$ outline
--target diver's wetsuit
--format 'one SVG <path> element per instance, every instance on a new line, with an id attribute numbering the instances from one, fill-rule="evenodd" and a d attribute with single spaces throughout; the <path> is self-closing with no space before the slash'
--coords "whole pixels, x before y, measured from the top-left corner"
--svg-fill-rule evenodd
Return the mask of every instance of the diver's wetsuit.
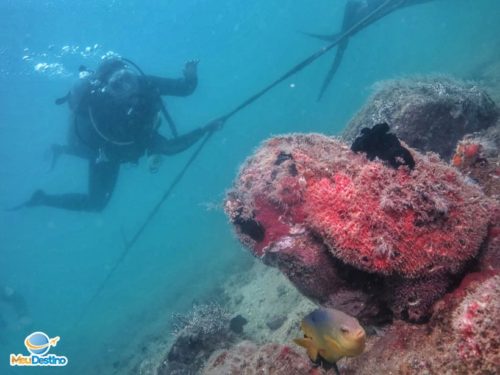
<path id="1" fill-rule="evenodd" d="M 359 21 L 360 10 L 367 7 L 362 5 L 358 0 L 348 1 L 345 7 L 341 31 L 332 38 L 333 41 L 336 37 L 341 35 L 350 29 L 355 23 Z M 334 60 L 323 82 L 318 98 L 320 100 L 337 71 L 339 67 L 343 57 L 345 51 L 349 43 L 349 38 L 344 38 L 337 46 L 337 48 Z"/>
<path id="2" fill-rule="evenodd" d="M 79 80 L 67 97 L 72 113 L 72 118 L 67 145 L 56 147 L 57 153 L 64 153 L 88 159 L 89 165 L 88 194 L 73 193 L 52 195 L 38 189 L 25 206 L 48 206 L 79 211 L 101 211 L 107 204 L 113 192 L 119 174 L 120 164 L 129 162 L 136 163 L 144 154 L 153 155 L 157 154 L 172 155 L 184 151 L 196 142 L 209 131 L 214 130 L 214 126 L 199 128 L 175 138 L 168 139 L 159 134 L 155 126 L 158 120 L 159 104 L 159 95 L 187 96 L 193 92 L 197 85 L 196 73 L 183 78 L 175 79 L 139 75 L 137 79 L 141 87 L 147 87 L 142 92 L 140 99 L 144 100 L 138 110 L 141 119 L 128 128 L 116 126 L 119 122 L 127 121 L 129 113 L 117 115 L 113 112 L 112 103 L 104 97 L 92 98 L 91 79 Z M 100 132 L 105 128 L 116 139 L 126 138 L 127 142 L 113 142 Z M 121 129 L 117 134 L 116 129 Z M 140 122 L 141 126 L 135 126 Z"/>

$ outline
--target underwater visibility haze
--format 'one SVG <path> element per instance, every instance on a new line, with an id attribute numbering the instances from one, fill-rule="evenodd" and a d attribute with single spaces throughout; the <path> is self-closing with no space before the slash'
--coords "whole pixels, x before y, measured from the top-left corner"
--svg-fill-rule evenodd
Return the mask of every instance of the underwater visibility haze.
<path id="1" fill-rule="evenodd" d="M 472 266 L 466 261 L 479 260 L 479 248 L 498 252 L 498 218 L 489 214 L 498 210 L 498 177 L 498 133 L 483 135 L 479 147 L 458 143 L 465 134 L 499 127 L 497 105 L 500 98 L 500 2 L 496 0 L 375 1 L 333 0 L 210 0 L 135 1 L 131 0 L 0 0 L 0 338 L 0 374 L 56 372 L 64 374 L 231 374 L 230 358 L 248 358 L 260 353 L 279 365 L 278 352 L 291 364 L 275 373 L 308 374 L 314 358 L 319 366 L 313 373 L 386 373 L 368 360 L 374 341 L 382 331 L 426 324 L 446 293 L 454 290 Z M 450 184 L 416 199 L 423 206 L 433 203 L 435 220 L 451 217 L 448 232 L 457 237 L 445 240 L 431 232 L 436 221 L 418 216 L 409 238 L 420 246 L 419 238 L 462 249 L 458 260 L 445 254 L 414 267 L 400 246 L 376 243 L 379 254 L 398 258 L 396 265 L 366 261 L 341 249 L 364 252 L 366 241 L 352 237 L 354 225 L 338 233 L 324 225 L 340 205 L 346 210 L 337 217 L 363 211 L 337 195 L 353 186 L 347 179 L 365 166 L 375 166 L 363 176 L 378 176 L 376 191 L 395 182 L 402 184 L 385 197 L 393 203 L 402 198 L 396 191 L 423 191 L 444 181 Z M 132 103 L 123 116 L 130 118 L 154 100 L 153 115 L 160 112 L 159 91 L 180 136 L 190 134 L 197 139 L 175 144 L 166 118 L 149 130 L 170 139 L 145 146 L 136 158 L 112 156 L 123 134 L 102 132 L 109 109 L 128 87 L 144 87 L 157 89 L 151 97 L 124 94 Z M 342 285 L 367 283 L 386 297 L 392 290 L 404 295 L 417 284 L 439 290 L 418 313 L 410 308 L 401 310 L 392 296 L 366 314 L 343 304 L 336 285 L 301 280 L 312 270 L 325 281 L 337 277 L 330 270 L 312 268 L 313 259 L 331 264 L 344 278 Z M 39 331 L 48 334 L 50 353 L 67 357 L 67 366 L 57 368 L 10 366 L 10 354 L 29 356 L 29 334 Z M 394 113 L 417 103 L 433 108 L 422 123 L 475 115 L 460 123 L 460 138 L 451 131 L 413 133 L 395 125 L 413 119 Z M 392 130 L 398 153 L 389 165 L 380 152 L 365 158 L 362 148 L 349 150 L 358 135 L 383 122 Z M 85 118 L 99 143 L 90 155 L 69 155 L 52 145 L 65 145 L 76 114 Z M 355 316 L 363 327 L 349 317 L 323 325 L 336 330 L 329 343 L 329 355 L 301 331 L 301 321 L 317 316 Z M 101 188 L 100 203 L 90 209 L 49 207 L 50 194 L 85 193 Z M 279 255 L 293 241 L 317 252 L 291 271 L 293 261 Z M 98 76 L 102 61 L 122 61 L 120 57 L 131 60 L 120 67 L 134 72 L 127 82 L 110 70 Z M 72 86 L 83 77 L 89 86 L 88 110 L 82 111 Z M 356 350 L 342 348 L 343 338 L 353 333 L 341 331 L 346 318 L 359 334 Z M 234 114 L 233 110 L 295 67 L 294 73 Z M 182 332 L 200 326 L 198 350 L 181 342 Z M 442 113 L 426 101 L 454 97 L 453 109 Z M 110 169 L 100 168 L 114 161 L 120 170 L 114 188 L 107 186 Z M 461 203 L 445 201 L 451 196 L 482 203 L 454 211 Z M 492 303 L 499 304 L 498 279 L 491 283 Z M 155 87 L 151 76 L 181 80 Z M 464 361 L 472 361 L 473 349 L 459 345 Z M 344 313 L 312 314 L 321 305 Z M 475 162 L 492 168 L 475 176 Z M 401 4 L 379 15 L 377 6 Z M 409 365 L 409 373 L 424 373 L 425 367 Z M 234 350 L 221 357 L 208 358 L 217 350 Z M 101 113 L 93 102 L 109 98 Z M 330 167 L 348 170 L 329 178 Z M 498 265 L 490 265 L 489 276 L 498 277 Z M 397 225 L 384 217 L 379 227 Z M 321 358 L 333 358 L 340 363 L 321 363 Z M 294 133 L 319 133 L 307 139 Z M 409 283 L 394 286 L 399 275 Z M 395 353 L 395 344 L 385 337 L 385 343 Z M 366 197 L 366 210 L 377 212 Z M 251 347 L 240 347 L 242 340 L 252 341 Z M 158 159 L 154 147 L 167 154 Z M 399 210 L 385 200 L 385 209 Z M 434 147 L 431 141 L 444 147 L 442 153 Z M 449 267 L 445 277 L 437 269 Z M 488 363 L 480 359 L 474 370 Z M 378 231 L 372 241 L 385 237 Z M 53 166 L 54 152 L 61 152 Z M 229 113 L 219 124 L 212 122 Z M 427 284 L 451 276 L 442 283 Z"/>

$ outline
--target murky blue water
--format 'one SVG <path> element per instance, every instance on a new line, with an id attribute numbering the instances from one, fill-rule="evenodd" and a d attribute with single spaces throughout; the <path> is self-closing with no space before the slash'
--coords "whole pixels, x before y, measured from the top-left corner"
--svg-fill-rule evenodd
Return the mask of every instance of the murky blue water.
<path id="1" fill-rule="evenodd" d="M 150 175 L 145 162 L 123 168 L 113 197 L 105 212 L 93 214 L 42 208 L 0 213 L 0 284 L 12 287 L 26 299 L 34 323 L 29 327 L 19 327 L 9 305 L 0 302 L 0 313 L 8 323 L 0 332 L 0 374 L 37 373 L 41 370 L 9 368 L 9 353 L 27 353 L 22 340 L 35 329 L 62 339 L 52 352 L 69 357 L 70 364 L 59 373 L 77 374 L 108 373 L 133 359 L 150 336 L 167 335 L 170 314 L 187 309 L 195 299 L 209 298 L 211 292 L 230 274 L 238 271 L 250 258 L 235 240 L 219 205 L 241 162 L 263 140 L 273 134 L 298 131 L 337 134 L 366 99 L 375 81 L 412 74 L 442 73 L 465 77 L 472 75 L 476 66 L 499 50 L 499 0 L 440 0 L 401 10 L 377 22 L 352 39 L 337 76 L 322 102 L 316 102 L 317 92 L 333 56 L 329 53 L 231 119 L 212 139 L 91 306 L 87 304 L 124 250 L 124 241 L 131 238 L 195 148 L 165 159 L 159 173 Z M 226 112 L 325 44 L 304 36 L 297 31 L 332 33 L 340 27 L 345 1 L 319 0 L 244 1 L 240 0 L 190 0 L 150 1 L 100 0 L 80 1 L 0 0 L 0 207 L 5 208 L 27 199 L 34 189 L 42 188 L 49 192 L 84 192 L 87 185 L 87 162 L 71 157 L 62 157 L 54 171 L 48 173 L 49 161 L 43 156 L 51 143 L 64 143 L 68 124 L 69 108 L 54 105 L 54 99 L 67 93 L 81 64 L 94 68 L 102 55 L 111 50 L 135 61 L 146 73 L 179 77 L 186 59 L 199 58 L 199 87 L 191 97 L 166 99 L 182 134 Z"/>

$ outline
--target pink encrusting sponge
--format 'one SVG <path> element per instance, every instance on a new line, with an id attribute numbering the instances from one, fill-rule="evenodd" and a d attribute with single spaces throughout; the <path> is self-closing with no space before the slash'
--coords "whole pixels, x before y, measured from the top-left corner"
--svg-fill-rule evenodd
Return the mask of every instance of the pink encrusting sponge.
<path id="1" fill-rule="evenodd" d="M 242 242 L 251 248 L 254 254 L 265 259 L 271 254 L 275 264 L 284 264 L 278 261 L 281 253 L 288 260 L 291 253 L 295 254 L 293 267 L 279 267 L 283 270 L 293 269 L 293 275 L 286 274 L 302 291 L 300 278 L 301 266 L 306 269 L 304 282 L 311 288 L 311 267 L 314 267 L 312 274 L 325 275 L 332 271 L 321 269 L 332 265 L 328 262 L 310 262 L 312 247 L 301 248 L 300 243 L 315 243 L 314 251 L 329 253 L 335 262 L 388 279 L 383 295 L 389 295 L 396 282 L 402 285 L 424 285 L 427 279 L 431 283 L 448 283 L 449 278 L 460 273 L 468 260 L 476 256 L 487 234 L 492 207 L 491 201 L 486 198 L 478 187 L 469 183 L 452 167 L 445 164 L 434 154 L 423 155 L 409 148 L 416 164 L 413 171 L 404 166 L 395 169 L 378 160 L 369 161 L 363 153 L 353 153 L 346 144 L 335 139 L 317 134 L 295 134 L 269 139 L 247 160 L 226 200 L 225 208 Z M 440 296 L 428 296 L 433 287 L 426 286 L 425 298 L 434 300 Z M 428 309 L 432 301 L 421 301 L 423 310 Z M 417 293 L 409 303 L 417 303 L 421 299 Z M 447 287 L 435 287 L 436 293 L 442 294 Z M 399 305 L 393 310 L 402 311 Z"/>
<path id="2" fill-rule="evenodd" d="M 380 163 L 363 161 L 358 158 L 347 158 L 350 151 L 340 148 L 338 153 L 346 156 L 346 164 L 343 169 L 332 170 L 330 175 L 310 178 L 304 193 L 304 208 L 310 228 L 324 237 L 326 243 L 336 257 L 360 269 L 390 275 L 395 273 L 407 277 L 422 276 L 437 270 L 444 270 L 454 273 L 460 270 L 465 261 L 475 256 L 487 232 L 489 213 L 480 203 L 482 195 L 478 189 L 467 185 L 454 170 L 438 161 L 416 155 L 417 169 L 411 173 L 405 167 L 395 170 Z"/>

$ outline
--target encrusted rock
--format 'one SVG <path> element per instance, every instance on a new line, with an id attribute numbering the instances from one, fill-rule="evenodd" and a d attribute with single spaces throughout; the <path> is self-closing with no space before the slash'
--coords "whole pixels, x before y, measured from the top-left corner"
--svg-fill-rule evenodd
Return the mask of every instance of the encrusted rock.
<path id="1" fill-rule="evenodd" d="M 304 375 L 311 374 L 320 375 L 324 374 L 333 375 L 333 370 L 327 372 L 320 369 L 315 369 L 313 365 L 305 353 L 301 350 L 289 346 L 278 344 L 267 344 L 259 347 L 250 342 L 246 341 L 235 346 L 229 350 L 215 352 L 208 361 L 202 373 L 204 375 L 258 375 L 262 374 L 283 375 Z"/>
<path id="2" fill-rule="evenodd" d="M 500 201 L 500 120 L 496 125 L 480 132 L 465 136 L 456 146 L 455 153 L 452 158 L 452 164 L 464 174 L 476 182 L 482 187 L 485 194 Z"/>
<path id="3" fill-rule="evenodd" d="M 237 339 L 230 328 L 230 314 L 220 305 L 216 303 L 209 304 L 204 304 L 194 305 L 190 311 L 184 314 L 176 314 L 175 319 L 174 330 L 175 340 L 157 370 L 157 375 L 193 375 L 198 374 L 200 369 L 211 354 L 216 350 L 229 347 Z"/>
<path id="4" fill-rule="evenodd" d="M 424 374 L 480 374 L 489 375 L 498 374 L 500 369 L 500 277 L 498 270 L 468 275 L 454 292 L 447 295 L 434 306 L 434 314 L 429 323 L 425 325 L 413 325 L 400 321 L 396 322 L 378 336 L 371 338 L 363 355 L 350 360 L 342 370 L 343 375 L 394 374 L 419 375 Z"/>
<path id="5" fill-rule="evenodd" d="M 385 122 L 389 124 L 392 130 L 399 138 L 412 147 L 420 151 L 432 151 L 437 153 L 443 158 L 447 160 L 451 157 L 457 142 L 467 134 L 482 130 L 494 124 L 498 117 L 499 111 L 497 107 L 484 90 L 474 83 L 461 81 L 444 77 L 427 77 L 421 78 L 394 80 L 382 82 L 374 94 L 350 122 L 343 133 L 343 138 L 351 143 L 363 127 L 371 127 L 378 123 Z"/>
<path id="6" fill-rule="evenodd" d="M 363 154 L 354 154 L 346 144 L 334 139 L 316 134 L 298 135 L 271 138 L 246 162 L 225 202 L 225 209 L 241 241 L 266 263 L 278 267 L 306 295 L 324 305 L 333 305 L 365 321 L 378 316 L 386 304 L 397 317 L 418 321 L 426 316 L 430 307 L 460 275 L 468 261 L 476 257 L 487 234 L 492 204 L 476 185 L 469 183 L 456 169 L 445 164 L 434 154 L 422 155 L 410 149 L 416 164 L 412 171 L 405 167 L 394 169 L 377 160 L 369 162 Z"/>

